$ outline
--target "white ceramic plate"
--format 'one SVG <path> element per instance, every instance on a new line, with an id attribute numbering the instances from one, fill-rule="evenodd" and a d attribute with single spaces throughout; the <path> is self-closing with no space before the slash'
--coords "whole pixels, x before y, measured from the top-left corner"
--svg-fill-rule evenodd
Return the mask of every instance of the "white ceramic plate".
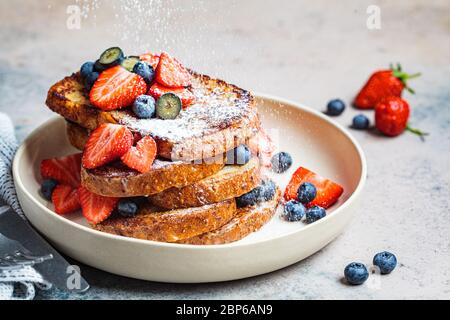
<path id="1" fill-rule="evenodd" d="M 342 232 L 356 208 L 356 203 L 366 178 L 366 163 L 361 149 L 353 138 L 341 127 L 320 113 L 292 102 L 268 96 L 258 96 L 258 103 L 264 127 L 276 142 L 278 151 L 287 151 L 293 156 L 294 164 L 286 173 L 274 176 L 275 180 L 283 189 L 297 167 L 304 166 L 341 184 L 345 190 L 339 202 L 327 211 L 326 217 L 310 225 L 299 222 L 286 222 L 280 218 L 280 211 L 259 231 L 237 242 L 223 245 L 201 246 L 173 244 L 134 239 L 109 234 L 90 229 L 79 212 L 62 217 L 52 211 L 52 204 L 44 200 L 38 193 L 40 183 L 39 164 L 42 159 L 69 154 L 76 151 L 68 143 L 65 133 L 65 124 L 63 118 L 54 118 L 37 128 L 23 143 L 16 154 L 13 165 L 13 173 L 19 199 L 23 209 L 30 222 L 61 251 L 69 256 L 86 264 L 116 274 L 141 279 L 166 282 L 193 283 L 231 280 L 253 276 L 280 269 L 303 259 L 321 249 Z"/>

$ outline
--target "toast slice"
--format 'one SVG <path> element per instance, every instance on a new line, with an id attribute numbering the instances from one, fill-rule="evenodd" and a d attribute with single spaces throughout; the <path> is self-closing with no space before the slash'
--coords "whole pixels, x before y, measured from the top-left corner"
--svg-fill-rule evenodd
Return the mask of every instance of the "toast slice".
<path id="1" fill-rule="evenodd" d="M 255 205 L 237 209 L 236 215 L 226 224 L 212 231 L 186 239 L 177 241 L 179 243 L 201 245 L 209 245 L 230 243 L 241 239 L 258 230 L 268 222 L 275 213 L 282 193 L 278 187 L 274 198 L 268 201 L 262 202 Z"/>
<path id="2" fill-rule="evenodd" d="M 91 130 L 96 128 L 100 123 L 119 123 L 127 126 L 133 131 L 153 136 L 157 143 L 158 155 L 167 159 L 188 161 L 207 158 L 224 153 L 240 144 L 244 143 L 256 133 L 260 126 L 260 122 L 254 98 L 249 92 L 218 79 L 213 78 L 190 71 L 192 76 L 192 85 L 191 90 L 195 97 L 195 101 L 193 105 L 181 111 L 177 118 L 172 120 L 150 119 L 138 119 L 127 109 L 108 111 L 103 111 L 92 106 L 89 100 L 88 93 L 82 84 L 80 74 L 76 73 L 59 81 L 50 88 L 48 92 L 46 103 L 49 108 L 69 120 Z"/>
<path id="3" fill-rule="evenodd" d="M 205 161 L 201 163 L 191 163 L 179 161 L 174 162 L 165 160 L 156 159 L 151 170 L 143 174 L 129 168 L 119 162 L 91 170 L 81 168 L 82 184 L 89 190 L 94 193 L 105 196 L 118 197 L 147 196 L 161 192 L 172 187 L 180 188 L 194 183 L 218 172 L 224 167 L 224 163 L 223 158 L 216 162 L 212 162 Z M 84 128 L 71 122 L 67 122 L 67 135 L 71 144 L 82 151 L 90 133 Z"/>
<path id="4" fill-rule="evenodd" d="M 155 195 L 149 197 L 151 203 L 159 207 L 166 209 L 171 209 L 195 207 L 218 202 L 240 196 L 250 191 L 259 185 L 260 181 L 260 170 L 258 158 L 254 157 L 246 164 L 241 166 L 237 165 L 232 165 L 226 166 L 221 170 L 215 174 L 192 184 L 181 188 L 171 188 Z"/>
<path id="5" fill-rule="evenodd" d="M 136 216 L 131 218 L 113 218 L 111 217 L 99 224 L 91 226 L 97 230 L 123 236 L 141 239 L 165 242 L 172 242 L 181 241 L 218 228 L 230 221 L 236 212 L 236 207 L 235 200 L 231 199 L 218 203 L 207 205 L 200 207 L 159 212 L 149 206 L 142 208 Z"/>

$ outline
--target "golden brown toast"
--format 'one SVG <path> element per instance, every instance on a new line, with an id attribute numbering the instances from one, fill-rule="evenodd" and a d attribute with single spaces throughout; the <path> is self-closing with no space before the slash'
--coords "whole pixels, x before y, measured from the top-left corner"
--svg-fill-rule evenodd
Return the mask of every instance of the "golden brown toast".
<path id="1" fill-rule="evenodd" d="M 245 142 L 257 132 L 260 126 L 260 122 L 254 98 L 249 92 L 221 80 L 212 78 L 190 71 L 192 76 L 192 91 L 195 97 L 195 101 L 193 105 L 181 111 L 177 118 L 172 120 L 150 119 L 138 119 L 127 109 L 108 111 L 103 111 L 92 106 L 89 100 L 88 93 L 82 84 L 80 75 L 76 73 L 59 81 L 50 88 L 48 92 L 46 103 L 49 108 L 69 120 L 91 130 L 96 128 L 100 123 L 118 123 L 128 126 L 131 130 L 146 135 L 150 134 L 156 139 L 158 150 L 158 155 L 167 159 L 191 161 L 189 160 L 209 158 L 215 155 L 221 154 Z"/>
<path id="2" fill-rule="evenodd" d="M 231 199 L 219 203 L 207 205 L 200 207 L 159 212 L 149 206 L 141 209 L 135 217 L 127 218 L 109 218 L 103 222 L 92 227 L 97 230 L 113 234 L 141 239 L 168 242 L 174 242 L 193 237 L 197 235 L 217 229 L 232 219 L 236 212 L 236 207 L 235 200 Z"/>
<path id="3" fill-rule="evenodd" d="M 277 206 L 281 195 L 281 192 L 278 187 L 274 198 L 268 201 L 262 202 L 255 205 L 237 209 L 236 215 L 226 224 L 212 231 L 183 240 L 179 240 L 178 243 L 201 245 L 205 245 L 222 244 L 237 241 L 258 230 L 270 220 L 276 211 Z"/>
<path id="4" fill-rule="evenodd" d="M 250 191 L 259 185 L 260 181 L 260 170 L 258 158 L 254 157 L 246 164 L 241 166 L 237 165 L 232 165 L 226 166 L 221 170 L 215 174 L 187 186 L 180 188 L 171 188 L 155 195 L 149 197 L 150 201 L 155 205 L 162 208 L 167 209 L 185 208 L 201 206 L 207 204 L 219 202 L 224 200 L 238 197 Z"/>
<path id="5" fill-rule="evenodd" d="M 224 167 L 224 162 L 222 158 L 220 162 L 213 162 L 191 163 L 179 161 L 171 161 L 156 159 L 151 170 L 143 174 L 129 168 L 119 162 L 110 164 L 102 167 L 90 170 L 82 168 L 81 173 L 82 184 L 92 192 L 101 195 L 115 197 L 121 197 L 144 196 L 155 194 L 170 188 L 175 187 L 180 188 L 194 183 L 218 172 Z M 83 149 L 88 137 L 88 131 L 76 124 L 67 122 L 67 135 L 70 142 L 73 146 L 83 151 Z"/>

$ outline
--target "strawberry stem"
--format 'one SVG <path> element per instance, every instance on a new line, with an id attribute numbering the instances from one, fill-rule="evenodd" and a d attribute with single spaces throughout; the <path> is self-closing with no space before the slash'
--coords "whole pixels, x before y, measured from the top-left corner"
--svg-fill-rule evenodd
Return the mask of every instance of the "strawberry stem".
<path id="1" fill-rule="evenodd" d="M 407 91 L 415 95 L 415 91 L 407 85 L 407 80 L 415 78 L 416 78 L 422 75 L 420 74 L 422 73 L 408 74 L 402 71 L 402 67 L 401 66 L 398 62 L 396 67 L 394 67 L 391 63 L 390 66 L 391 71 L 392 69 L 392 74 L 402 82 L 404 86 Z"/>
<path id="2" fill-rule="evenodd" d="M 421 131 L 421 130 L 416 128 L 412 128 L 409 124 L 407 124 L 406 129 L 408 131 L 419 136 L 422 141 L 425 141 L 425 136 L 429 135 L 429 133 Z"/>

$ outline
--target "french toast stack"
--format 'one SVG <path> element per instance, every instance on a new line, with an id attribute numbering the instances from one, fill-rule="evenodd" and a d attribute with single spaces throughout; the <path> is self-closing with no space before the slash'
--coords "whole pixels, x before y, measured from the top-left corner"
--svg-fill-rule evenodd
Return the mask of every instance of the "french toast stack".
<path id="1" fill-rule="evenodd" d="M 174 59 L 164 53 L 159 56 L 153 55 L 141 55 L 138 60 L 146 62 L 156 74 L 155 79 L 147 82 L 145 92 L 155 97 L 158 105 L 164 94 L 154 94 L 157 89 L 176 96 L 183 105 L 177 116 L 169 118 L 162 116 L 143 117 L 128 105 L 99 107 L 92 92 L 102 83 L 102 76 L 111 69 L 102 72 L 91 88 L 86 85 L 86 75 L 78 72 L 59 81 L 50 88 L 46 102 L 47 106 L 67 120 L 67 136 L 70 143 L 83 152 L 79 173 L 80 185 L 77 190 L 82 211 L 94 229 L 118 235 L 156 241 L 202 245 L 227 243 L 239 240 L 262 227 L 273 216 L 280 197 L 280 191 L 274 183 L 263 176 L 259 148 L 262 129 L 255 100 L 249 92 L 220 80 L 185 69 Z M 108 162 L 100 157 L 101 164 L 87 165 L 86 157 L 109 147 L 107 131 L 98 132 L 102 127 L 111 125 L 124 127 L 133 135 L 132 147 L 137 157 L 153 157 L 151 165 L 145 170 L 125 160 L 124 156 L 108 157 Z M 141 148 L 140 141 L 149 136 L 156 146 L 154 154 Z M 173 82 L 179 80 L 181 71 L 189 81 L 179 88 L 167 87 L 168 79 Z M 128 76 L 122 68 L 114 80 L 107 79 L 111 91 L 122 85 L 115 79 Z M 137 208 L 137 212 L 126 214 L 120 211 L 121 205 L 131 203 Z M 239 148 L 247 151 L 244 158 L 240 160 Z M 135 66 L 129 73 L 140 75 Z M 167 70 L 176 70 L 175 74 L 166 74 Z M 105 96 L 110 93 L 103 88 Z"/>

